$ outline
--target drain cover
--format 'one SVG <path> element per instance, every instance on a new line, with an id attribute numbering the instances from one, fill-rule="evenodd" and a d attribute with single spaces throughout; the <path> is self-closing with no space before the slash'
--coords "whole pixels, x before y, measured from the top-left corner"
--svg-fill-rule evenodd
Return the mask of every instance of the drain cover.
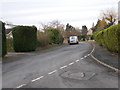
<path id="1" fill-rule="evenodd" d="M 96 73 L 88 71 L 81 72 L 80 70 L 80 72 L 75 70 L 70 70 L 60 75 L 62 76 L 62 77 L 71 79 L 82 80 L 88 80 L 95 76 L 96 74 Z"/>

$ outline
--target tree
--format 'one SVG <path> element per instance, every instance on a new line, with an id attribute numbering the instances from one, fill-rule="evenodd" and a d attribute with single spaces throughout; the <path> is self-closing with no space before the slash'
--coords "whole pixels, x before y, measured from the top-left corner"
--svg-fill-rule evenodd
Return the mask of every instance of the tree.
<path id="1" fill-rule="evenodd" d="M 66 27 L 66 31 L 71 31 L 76 29 L 72 26 L 68 24 L 70 23 L 67 23 Z"/>
<path id="2" fill-rule="evenodd" d="M 64 32 L 64 25 L 57 20 L 53 20 L 53 21 L 46 23 L 48 24 L 43 24 L 42 22 L 41 26 L 42 24 L 42 30 L 44 31 L 48 28 L 54 28 L 59 29 L 61 34 Z"/>
<path id="3" fill-rule="evenodd" d="M 82 25 L 82 35 L 86 36 L 87 34 L 87 30 L 88 30 L 85 24 L 83 27 Z"/>
<path id="4" fill-rule="evenodd" d="M 109 26 L 114 25 L 117 20 L 117 14 L 116 9 L 115 11 L 112 7 L 111 9 L 108 9 L 104 11 L 102 11 L 101 16 L 103 18 L 106 20 Z"/>
<path id="5" fill-rule="evenodd" d="M 83 27 L 82 25 L 82 36 L 81 36 L 83 39 L 84 42 L 87 37 L 87 34 L 88 30 L 85 24 Z"/>
<path id="6" fill-rule="evenodd" d="M 67 23 L 65 31 L 65 37 L 67 38 L 72 35 L 80 36 L 80 30 L 79 29 L 74 27 L 71 25 L 68 24 L 70 23 Z"/>
<path id="7" fill-rule="evenodd" d="M 101 20 L 99 18 L 95 27 L 96 30 L 100 30 L 105 29 L 105 28 L 107 24 L 107 23 L 104 18 Z"/>
<path id="8" fill-rule="evenodd" d="M 64 39 L 63 40 L 63 36 L 61 34 L 59 29 L 55 28 L 47 28 L 46 31 L 47 34 L 48 32 L 49 36 L 49 40 L 50 38 L 49 44 L 62 44 Z"/>

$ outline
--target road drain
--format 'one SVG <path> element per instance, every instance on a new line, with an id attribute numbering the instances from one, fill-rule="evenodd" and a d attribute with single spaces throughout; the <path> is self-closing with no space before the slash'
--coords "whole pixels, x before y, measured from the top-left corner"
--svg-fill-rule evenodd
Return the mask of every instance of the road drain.
<path id="1" fill-rule="evenodd" d="M 61 77 L 70 79 L 81 80 L 88 80 L 92 78 L 97 74 L 95 73 L 90 71 L 86 71 L 82 72 L 84 71 L 72 70 L 68 70 L 70 71 L 67 71 L 62 74 L 61 73 Z"/>

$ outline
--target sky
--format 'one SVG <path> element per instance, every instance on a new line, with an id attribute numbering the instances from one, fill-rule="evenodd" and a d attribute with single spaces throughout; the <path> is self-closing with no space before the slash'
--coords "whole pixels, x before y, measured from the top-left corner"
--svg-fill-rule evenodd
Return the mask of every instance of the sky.
<path id="1" fill-rule="evenodd" d="M 114 8 L 117 12 L 118 10 L 118 3 L 120 0 L 0 0 L 0 20 L 5 21 L 3 22 L 8 22 L 17 25 L 34 25 L 38 27 L 38 29 L 41 25 L 41 23 L 45 24 L 54 20 L 58 20 L 59 21 L 63 24 L 65 25 L 68 23 L 73 26 L 76 27 L 82 28 L 83 25 L 85 25 L 89 28 L 92 27 L 93 21 L 96 25 L 96 23 L 99 17 L 100 19 L 100 13 L 104 10 L 108 9 L 109 8 Z"/>

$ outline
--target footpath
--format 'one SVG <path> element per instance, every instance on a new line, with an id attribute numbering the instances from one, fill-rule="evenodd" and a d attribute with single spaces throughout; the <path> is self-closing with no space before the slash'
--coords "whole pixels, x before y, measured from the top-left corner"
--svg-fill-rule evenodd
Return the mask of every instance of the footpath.
<path id="1" fill-rule="evenodd" d="M 95 45 L 95 49 L 93 53 L 92 54 L 96 59 L 105 64 L 108 66 L 112 67 L 116 69 L 119 69 L 120 71 L 119 67 L 119 63 L 118 59 L 119 61 L 119 57 L 118 53 L 114 53 L 109 51 L 105 48 L 100 46 L 95 42 L 91 43 L 94 45 Z"/>

